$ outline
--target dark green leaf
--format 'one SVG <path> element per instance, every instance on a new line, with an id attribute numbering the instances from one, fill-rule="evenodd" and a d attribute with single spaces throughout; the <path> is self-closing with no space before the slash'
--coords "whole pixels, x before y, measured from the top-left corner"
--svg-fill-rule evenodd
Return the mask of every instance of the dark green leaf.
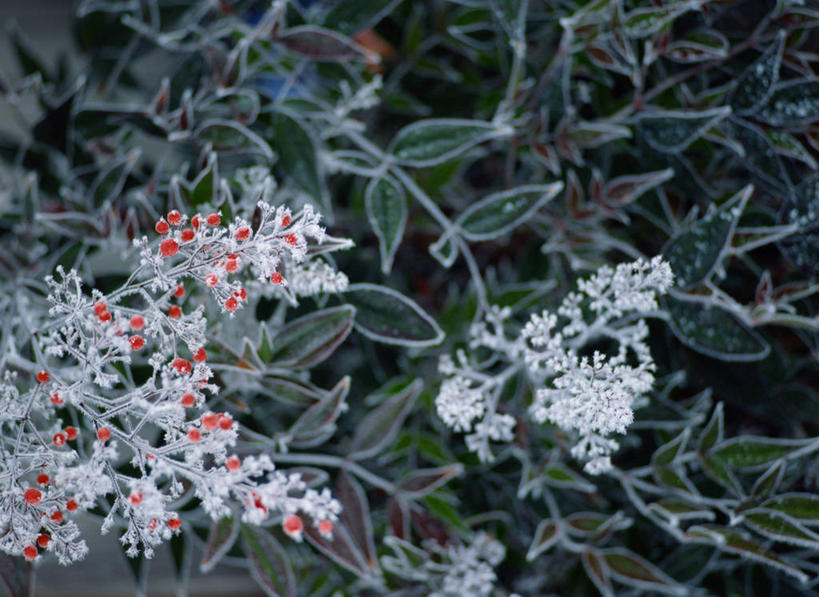
<path id="1" fill-rule="evenodd" d="M 335 31 L 311 25 L 304 25 L 288 29 L 274 39 L 293 53 L 317 61 L 338 61 L 361 60 L 365 58 L 371 61 L 377 61 L 378 57 L 356 43 L 348 37 Z"/>
<path id="2" fill-rule="evenodd" d="M 729 466 L 741 468 L 762 466 L 787 456 L 791 453 L 810 444 L 812 440 L 783 439 L 766 437 L 745 435 L 731 438 L 715 445 L 709 453 Z"/>
<path id="3" fill-rule="evenodd" d="M 739 119 L 731 119 L 726 122 L 726 129 L 732 138 L 736 140 L 743 147 L 744 155 L 743 160 L 751 173 L 776 188 L 781 189 L 789 188 L 791 183 L 776 149 L 769 138 L 762 130 L 746 121 Z"/>
<path id="4" fill-rule="evenodd" d="M 403 187 L 396 181 L 388 176 L 371 180 L 366 190 L 365 197 L 366 209 L 370 223 L 379 240 L 382 268 L 382 272 L 386 274 L 390 272 L 395 254 L 401 241 L 406 223 L 408 209 Z"/>
<path id="5" fill-rule="evenodd" d="M 581 556 L 582 563 L 586 573 L 592 581 L 603 597 L 615 596 L 609 575 L 609 569 L 605 561 L 598 552 L 589 550 L 584 550 Z"/>
<path id="6" fill-rule="evenodd" d="M 421 469 L 413 471 L 402 480 L 398 485 L 398 490 L 404 494 L 413 497 L 421 497 L 433 491 L 447 482 L 453 477 L 461 475 L 464 466 L 457 464 L 446 466 L 430 469 Z"/>
<path id="7" fill-rule="evenodd" d="M 735 496 L 743 496 L 744 492 L 742 486 L 732 471 L 728 469 L 723 461 L 708 454 L 700 456 L 703 470 L 710 478 L 728 490 Z"/>
<path id="8" fill-rule="evenodd" d="M 295 577 L 286 553 L 277 540 L 265 529 L 245 525 L 241 525 L 241 533 L 243 549 L 248 559 L 251 575 L 269 597 L 295 597 L 297 593 Z"/>
<path id="9" fill-rule="evenodd" d="M 537 527 L 532 541 L 530 545 L 525 559 L 529 562 L 534 561 L 540 554 L 546 551 L 558 541 L 559 535 L 557 524 L 552 519 L 545 519 L 540 522 Z"/>
<path id="10" fill-rule="evenodd" d="M 558 194 L 563 187 L 561 181 L 547 185 L 534 185 L 524 186 L 492 194 L 469 206 L 456 221 L 465 237 L 473 241 L 493 239 L 507 232 L 530 218 L 532 214 Z"/>
<path id="11" fill-rule="evenodd" d="M 355 308 L 348 305 L 312 312 L 289 323 L 277 331 L 272 341 L 270 361 L 271 366 L 285 368 L 305 368 L 313 366 L 330 356 L 351 331 L 356 313 Z"/>
<path id="12" fill-rule="evenodd" d="M 350 474 L 343 470 L 339 476 L 335 489 L 334 496 L 342 505 L 340 519 L 343 527 L 347 529 L 358 550 L 367 566 L 374 570 L 378 568 L 375 552 L 373 533 L 368 500 L 362 487 Z"/>
<path id="13" fill-rule="evenodd" d="M 325 215 L 330 211 L 323 182 L 319 169 L 317 155 L 317 150 L 311 136 L 299 122 L 289 115 L 279 111 L 273 117 L 272 121 L 275 149 L 279 156 L 279 162 L 283 172 L 320 207 L 325 210 Z"/>
<path id="14" fill-rule="evenodd" d="M 786 35 L 784 31 L 780 31 L 775 42 L 755 61 L 742 73 L 735 83 L 729 101 L 734 111 L 739 114 L 753 114 L 770 96 L 779 77 L 779 72 Z"/>
<path id="15" fill-rule="evenodd" d="M 349 286 L 344 295 L 347 301 L 356 307 L 355 327 L 359 332 L 372 339 L 383 343 L 422 347 L 437 345 L 443 340 L 444 334 L 435 321 L 415 303 L 401 294 L 386 287 L 370 284 L 355 284 Z"/>
<path id="16" fill-rule="evenodd" d="M 378 453 L 393 440 L 423 386 L 421 380 L 415 380 L 399 391 L 385 402 L 369 413 L 359 422 L 349 450 L 350 457 L 354 459 L 361 459 L 368 458 Z"/>
<path id="17" fill-rule="evenodd" d="M 492 123 L 475 120 L 443 119 L 430 119 L 418 121 L 401 129 L 394 138 L 388 150 L 401 164 L 418 167 L 432 166 L 454 157 L 481 142 L 506 134 L 504 129 Z"/>
<path id="18" fill-rule="evenodd" d="M 755 483 L 751 492 L 753 496 L 767 496 L 774 492 L 782 479 L 785 467 L 784 461 L 780 460 L 773 463 L 769 469 L 759 477 Z"/>
<path id="19" fill-rule="evenodd" d="M 653 148 L 666 153 L 674 153 L 681 152 L 706 131 L 730 114 L 730 108 L 723 107 L 702 111 L 657 111 L 647 112 L 639 118 L 639 124 L 646 142 Z"/>
<path id="20" fill-rule="evenodd" d="M 815 550 L 819 549 L 819 535 L 802 526 L 802 525 L 779 512 L 762 510 L 751 510 L 744 514 L 744 523 L 751 529 L 765 537 L 793 545 L 809 548 Z"/>
<path id="21" fill-rule="evenodd" d="M 200 563 L 200 569 L 203 573 L 209 571 L 219 562 L 222 557 L 232 546 L 239 532 L 239 523 L 238 519 L 231 517 L 225 517 L 212 524 Z"/>
<path id="22" fill-rule="evenodd" d="M 785 514 L 793 518 L 806 525 L 819 525 L 819 495 L 811 493 L 791 493 L 773 497 L 762 504 L 762 507 Z"/>
<path id="23" fill-rule="evenodd" d="M 815 175 L 806 178 L 787 196 L 783 211 L 783 218 L 785 223 L 798 225 L 799 231 L 783 240 L 781 244 L 784 252 L 795 265 L 813 272 L 819 272 L 819 176 Z"/>
<path id="24" fill-rule="evenodd" d="M 308 408 L 296 421 L 290 428 L 289 433 L 293 444 L 300 447 L 309 447 L 320 444 L 335 432 L 335 422 L 342 411 L 346 406 L 345 399 L 349 389 L 349 377 L 345 376 L 333 389 L 327 392 L 321 401 Z"/>
<path id="25" fill-rule="evenodd" d="M 620 548 L 612 548 L 603 552 L 603 556 L 614 578 L 623 583 L 644 590 L 649 590 L 678 595 L 683 595 L 687 593 L 685 587 L 681 586 L 655 566 L 636 554 L 628 550 Z"/>
<path id="26" fill-rule="evenodd" d="M 222 120 L 211 120 L 202 124 L 196 132 L 197 137 L 203 141 L 211 143 L 216 150 L 233 150 L 237 149 L 250 150 L 259 150 L 267 160 L 272 160 L 273 152 L 267 142 L 258 135 L 245 126 L 234 121 Z"/>
<path id="27" fill-rule="evenodd" d="M 723 403 L 721 402 L 716 405 L 711 418 L 699 436 L 698 451 L 703 454 L 710 450 L 712 446 L 723 439 L 724 427 L 724 422 Z"/>
<path id="28" fill-rule="evenodd" d="M 798 127 L 812 122 L 819 119 L 819 79 L 795 79 L 777 85 L 765 104 L 755 111 L 756 117 L 773 126 L 784 127 Z"/>
<path id="29" fill-rule="evenodd" d="M 677 437 L 661 446 L 655 451 L 652 457 L 652 465 L 657 466 L 663 466 L 670 465 L 680 455 L 685 451 L 690 435 L 690 429 L 686 427 Z"/>

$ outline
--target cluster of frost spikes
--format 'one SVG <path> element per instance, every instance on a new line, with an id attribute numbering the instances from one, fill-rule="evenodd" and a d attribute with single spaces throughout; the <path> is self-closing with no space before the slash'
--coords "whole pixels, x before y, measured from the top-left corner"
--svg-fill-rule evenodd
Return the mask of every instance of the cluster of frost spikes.
<path id="1" fill-rule="evenodd" d="M 174 210 L 156 222 L 157 239 L 136 241 L 142 261 L 122 287 L 107 294 L 94 289 L 86 293 L 78 273 L 61 269 L 47 279 L 50 320 L 37 331 L 33 362 L 18 356 L 13 362 L 15 368 L 30 371 L 31 376 L 4 370 L 0 390 L 0 551 L 32 560 L 49 550 L 65 565 L 83 557 L 87 550 L 74 519 L 79 513 L 101 505 L 109 511 L 102 528 L 125 527 L 121 540 L 131 556 L 141 551 L 149 558 L 158 544 L 181 531 L 184 521 L 172 505 L 192 494 L 214 519 L 240 511 L 244 521 L 257 524 L 280 517 L 286 533 L 300 540 L 305 517 L 328 537 L 341 507 L 326 489 L 320 492 L 306 487 L 299 474 L 276 470 L 268 455 L 238 457 L 233 451 L 240 429 L 229 413 L 208 410 L 208 400 L 220 390 L 213 382 L 206 345 L 208 322 L 198 294 L 209 294 L 217 300 L 223 315 L 241 309 L 249 298 L 242 282 L 252 276 L 275 288 L 287 287 L 288 265 L 308 263 L 311 254 L 350 246 L 335 239 L 327 246 L 310 245 L 326 239 L 317 214 L 309 206 L 296 215 L 283 207 L 275 208 L 261 201 L 253 225 L 239 216 L 225 226 L 218 212 L 186 216 Z M 135 383 L 129 365 L 148 366 L 150 373 L 144 382 Z M 132 472 L 123 472 L 120 465 L 127 460 Z"/>
<path id="2" fill-rule="evenodd" d="M 445 561 L 441 563 L 426 562 L 427 572 L 441 575 L 435 579 L 433 592 L 428 595 L 431 597 L 463 597 L 467 595 L 477 597 L 489 597 L 492 593 L 496 579 L 494 568 L 505 558 L 505 547 L 485 533 L 478 533 L 469 545 L 450 546 L 445 553 Z"/>
<path id="3" fill-rule="evenodd" d="M 524 373 L 535 388 L 535 398 L 529 410 L 531 417 L 538 423 L 550 422 L 565 430 L 577 433 L 578 440 L 572 451 L 575 457 L 586 462 L 585 470 L 594 475 L 611 469 L 610 455 L 619 445 L 610 435 L 624 433 L 631 422 L 636 401 L 653 386 L 655 366 L 645 341 L 648 331 L 644 318 L 658 311 L 656 297 L 670 288 L 673 278 L 670 266 L 658 256 L 649 261 L 641 260 L 612 267 L 602 266 L 591 278 L 578 282 L 578 291 L 567 294 L 555 313 L 548 311 L 532 315 L 520 334 L 507 331 L 508 310 L 491 309 L 484 321 L 472 327 L 470 348 L 488 348 L 500 359 L 490 359 L 492 370 L 471 360 L 465 352 L 459 352 L 454 360 L 447 356 L 441 359 L 440 370 L 449 377 L 443 383 L 436 402 L 439 414 L 446 424 L 458 431 L 476 430 L 467 440 L 467 445 L 485 461 L 491 458 L 487 440 L 512 439 L 508 421 L 505 434 L 498 432 L 498 415 L 496 411 L 504 383 L 515 374 Z M 614 348 L 610 354 L 596 351 L 590 356 L 580 356 L 580 351 L 592 342 L 608 341 Z"/>

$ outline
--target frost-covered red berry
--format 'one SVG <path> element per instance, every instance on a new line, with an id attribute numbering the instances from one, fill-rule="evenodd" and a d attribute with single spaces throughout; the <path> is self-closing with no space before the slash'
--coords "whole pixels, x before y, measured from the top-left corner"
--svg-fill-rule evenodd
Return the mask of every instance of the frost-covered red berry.
<path id="1" fill-rule="evenodd" d="M 247 240 L 250 235 L 250 228 L 246 227 L 240 227 L 236 232 L 235 236 L 237 240 L 242 241 Z"/>
<path id="2" fill-rule="evenodd" d="M 66 503 L 66 510 L 70 512 L 76 511 L 78 509 L 78 505 L 76 501 L 73 499 L 69 499 Z"/>
<path id="3" fill-rule="evenodd" d="M 220 214 L 216 213 L 212 213 L 208 215 L 206 219 L 207 223 L 211 226 L 217 226 L 221 223 L 221 218 Z"/>
<path id="4" fill-rule="evenodd" d="M 231 471 L 235 471 L 239 469 L 241 465 L 241 460 L 237 456 L 233 455 L 226 459 L 225 465 L 227 469 Z"/>
<path id="5" fill-rule="evenodd" d="M 144 339 L 138 335 L 134 335 L 129 338 L 129 343 L 132 350 L 139 350 L 143 348 L 145 344 Z"/>
<path id="6" fill-rule="evenodd" d="M 25 491 L 23 495 L 24 499 L 27 503 L 31 505 L 35 505 L 39 503 L 42 499 L 42 495 L 41 491 L 35 488 L 30 488 Z"/>
<path id="7" fill-rule="evenodd" d="M 104 313 L 108 311 L 107 305 L 103 302 L 101 301 L 96 303 L 95 304 L 93 308 L 95 314 L 99 317 Z"/>
<path id="8" fill-rule="evenodd" d="M 36 375 L 36 378 L 39 383 L 46 383 L 50 380 L 50 376 L 48 372 L 44 370 L 40 370 Z"/>
<path id="9" fill-rule="evenodd" d="M 270 279 L 272 283 L 278 285 L 282 283 L 283 279 L 282 275 L 278 272 L 274 272 L 271 276 Z"/>
<path id="10" fill-rule="evenodd" d="M 192 370 L 192 365 L 188 360 L 178 357 L 172 362 L 172 366 L 178 373 L 183 374 L 189 374 Z"/>
<path id="11" fill-rule="evenodd" d="M 225 264 L 225 270 L 229 273 L 233 273 L 237 271 L 239 267 L 239 261 L 236 259 L 228 259 Z"/>
<path id="12" fill-rule="evenodd" d="M 61 433 L 56 433 L 53 437 L 53 442 L 55 446 L 60 447 L 64 446 L 66 442 L 66 438 L 65 434 Z"/>
<path id="13" fill-rule="evenodd" d="M 281 224 L 284 228 L 285 227 L 289 225 L 291 221 L 291 216 L 287 214 L 286 214 L 282 217 Z"/>
<path id="14" fill-rule="evenodd" d="M 50 535 L 43 533 L 38 536 L 37 542 L 38 544 L 41 548 L 46 548 L 49 543 L 51 539 Z"/>
<path id="15" fill-rule="evenodd" d="M 168 222 L 163 218 L 156 222 L 155 227 L 155 231 L 159 234 L 166 234 L 170 228 Z"/>
<path id="16" fill-rule="evenodd" d="M 111 436 L 111 430 L 106 426 L 100 428 L 97 432 L 97 436 L 100 441 L 105 442 L 109 440 Z"/>
<path id="17" fill-rule="evenodd" d="M 176 288 L 173 293 L 174 297 L 178 298 L 182 298 L 185 294 L 185 290 L 184 286 L 180 284 Z"/>
<path id="18" fill-rule="evenodd" d="M 193 355 L 193 360 L 198 363 L 203 362 L 207 360 L 207 351 L 203 348 L 199 348 Z"/>
<path id="19" fill-rule="evenodd" d="M 235 311 L 238 307 L 238 302 L 235 297 L 231 297 L 226 300 L 224 304 L 225 308 L 227 311 L 231 312 Z"/>
<path id="20" fill-rule="evenodd" d="M 56 405 L 61 405 L 65 402 L 64 401 L 59 395 L 57 392 L 53 392 L 55 393 L 50 397 L 51 404 L 52 403 Z"/>
<path id="21" fill-rule="evenodd" d="M 199 429 L 193 428 L 188 431 L 187 435 L 188 439 L 192 442 L 197 442 L 201 440 L 201 433 Z"/>
<path id="22" fill-rule="evenodd" d="M 179 248 L 177 241 L 171 238 L 165 238 L 160 244 L 160 250 L 161 254 L 165 257 L 171 257 L 177 253 Z"/>
<path id="23" fill-rule="evenodd" d="M 58 524 L 62 523 L 63 519 L 63 514 L 61 511 L 57 510 L 50 516 L 51 520 Z"/>
<path id="24" fill-rule="evenodd" d="M 218 425 L 222 430 L 228 430 L 232 428 L 233 422 L 232 417 L 227 414 L 221 414 L 218 418 Z"/>
<path id="25" fill-rule="evenodd" d="M 303 529 L 303 524 L 301 518 L 296 515 L 289 515 L 284 519 L 283 526 L 285 532 L 292 538 L 299 540 Z"/>
<path id="26" fill-rule="evenodd" d="M 202 425 L 203 428 L 209 431 L 215 430 L 219 423 L 219 415 L 211 412 L 204 414 L 201 419 Z"/>
<path id="27" fill-rule="evenodd" d="M 169 309 L 168 312 L 168 316 L 173 319 L 178 319 L 182 316 L 182 312 L 180 307 L 176 305 L 172 305 Z"/>
<path id="28" fill-rule="evenodd" d="M 192 241 L 195 236 L 195 230 L 188 228 L 181 230 L 180 236 L 181 240 L 186 243 Z"/>
<path id="29" fill-rule="evenodd" d="M 167 219 L 170 224 L 175 226 L 180 224 L 182 220 L 182 217 L 179 211 L 175 210 L 171 210 L 167 215 Z"/>
<path id="30" fill-rule="evenodd" d="M 50 479 L 48 475 L 43 473 L 42 473 L 37 476 L 36 480 L 37 484 L 43 486 L 48 484 Z"/>
<path id="31" fill-rule="evenodd" d="M 129 499 L 132 505 L 139 505 L 143 500 L 143 494 L 138 491 L 134 491 L 130 494 Z"/>
<path id="32" fill-rule="evenodd" d="M 219 280 L 217 276 L 214 274 L 207 274 L 205 277 L 205 284 L 210 287 L 213 287 L 217 285 Z"/>
<path id="33" fill-rule="evenodd" d="M 323 520 L 319 522 L 318 529 L 321 534 L 325 536 L 330 536 L 332 532 L 333 528 L 333 523 L 329 520 Z"/>
<path id="34" fill-rule="evenodd" d="M 288 234 L 283 237 L 286 243 L 292 246 L 297 244 L 298 243 L 298 239 L 296 235 L 291 233 L 289 234 Z"/>
<path id="35" fill-rule="evenodd" d="M 33 545 L 28 545 L 23 549 L 23 554 L 26 560 L 32 561 L 37 557 L 38 553 L 37 548 Z"/>
<path id="36" fill-rule="evenodd" d="M 191 220 L 191 224 L 193 228 L 198 229 L 200 226 L 200 217 L 197 213 Z"/>
<path id="37" fill-rule="evenodd" d="M 77 428 L 72 426 L 69 426 L 64 429 L 67 438 L 70 442 L 71 441 L 77 438 L 78 432 Z"/>
<path id="38" fill-rule="evenodd" d="M 130 326 L 133 330 L 137 331 L 141 330 L 144 326 L 145 322 L 143 317 L 139 315 L 133 315 L 130 319 Z"/>
<path id="39" fill-rule="evenodd" d="M 169 519 L 167 523 L 169 528 L 172 530 L 178 530 L 181 526 L 181 521 L 182 520 L 177 517 L 176 517 Z"/>

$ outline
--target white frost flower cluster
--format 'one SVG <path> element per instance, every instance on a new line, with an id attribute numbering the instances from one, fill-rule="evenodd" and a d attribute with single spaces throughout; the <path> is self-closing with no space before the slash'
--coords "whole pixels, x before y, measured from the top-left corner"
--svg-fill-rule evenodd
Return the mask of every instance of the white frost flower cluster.
<path id="1" fill-rule="evenodd" d="M 436 580 L 436 590 L 430 593 L 430 597 L 462 597 L 466 596 L 485 597 L 491 595 L 497 578 L 494 569 L 505 557 L 505 547 L 485 533 L 478 533 L 470 545 L 449 546 L 446 555 L 448 560 L 445 564 L 427 563 L 428 571 L 442 573 L 442 577 Z"/>
<path id="2" fill-rule="evenodd" d="M 43 552 L 53 552 L 60 563 L 68 564 L 85 556 L 87 548 L 73 519 L 78 513 L 100 506 L 108 511 L 102 529 L 125 528 L 120 539 L 129 554 L 151 556 L 157 546 L 181 530 L 183 522 L 174 505 L 194 495 L 214 520 L 240 510 L 244 522 L 260 524 L 273 517 L 304 516 L 322 529 L 331 528 L 341 509 L 328 490 L 309 489 L 299 474 L 278 470 L 268 455 L 235 455 L 240 428 L 229 413 L 209 411 L 208 404 L 217 392 L 205 347 L 210 329 L 205 306 L 190 307 L 186 297 L 200 288 L 217 299 L 221 316 L 243 308 L 249 296 L 242 283 L 251 276 L 284 290 L 292 274 L 290 297 L 314 291 L 328 292 L 346 286 L 346 278 L 323 261 L 310 262 L 315 254 L 350 246 L 344 239 L 326 239 L 319 215 L 308 206 L 298 213 L 259 201 L 252 224 L 239 216 L 225 226 L 219 213 L 188 217 L 174 210 L 155 224 L 159 240 L 137 240 L 141 263 L 122 287 L 105 295 L 95 288 L 86 293 L 78 273 L 58 268 L 55 276 L 47 278 L 50 319 L 37 332 L 31 362 L 19 355 L 8 361 L 27 376 L 4 369 L 0 386 L 0 551 L 34 561 Z M 251 171 L 248 185 L 270 189 L 273 181 Z M 136 382 L 130 364 L 149 370 Z M 121 470 L 125 460 L 131 461 L 129 473 Z"/>
<path id="3" fill-rule="evenodd" d="M 479 364 L 460 351 L 455 361 L 447 356 L 441 359 L 440 370 L 449 377 L 443 383 L 436 402 L 439 414 L 446 424 L 457 431 L 476 431 L 466 439 L 468 447 L 485 461 L 491 459 L 488 441 L 508 441 L 512 439 L 512 422 L 498 423 L 498 417 L 510 417 L 496 412 L 504 382 L 523 371 L 535 388 L 535 398 L 529 410 L 532 419 L 540 423 L 550 422 L 565 430 L 575 432 L 579 438 L 571 453 L 586 462 L 585 470 L 594 475 L 611 469 L 610 454 L 619 447 L 610 434 L 624 434 L 632 421 L 635 401 L 653 387 L 655 366 L 645 341 L 649 330 L 643 318 L 658 309 L 656 298 L 670 287 L 673 277 L 670 266 L 658 256 L 650 260 L 602 267 L 591 277 L 578 283 L 578 291 L 566 296 L 555 313 L 547 311 L 532 315 L 518 336 L 505 331 L 509 311 L 494 309 L 487 313 L 485 322 L 472 326 L 470 348 L 490 349 L 498 358 L 490 359 L 489 365 Z M 607 342 L 615 348 L 609 353 L 595 351 L 588 357 L 579 352 L 593 342 Z M 504 368 L 497 369 L 499 358 Z M 473 424 L 482 414 L 484 419 Z"/>

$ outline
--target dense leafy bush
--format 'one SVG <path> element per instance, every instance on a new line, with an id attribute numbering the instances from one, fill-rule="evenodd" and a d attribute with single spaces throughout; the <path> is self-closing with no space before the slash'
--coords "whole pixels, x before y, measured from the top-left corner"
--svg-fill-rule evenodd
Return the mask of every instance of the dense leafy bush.
<path id="1" fill-rule="evenodd" d="M 29 134 L 2 139 L 0 457 L 0 571 L 13 594 L 26 594 L 26 560 L 79 561 L 88 549 L 74 519 L 86 511 L 120 534 L 128 555 L 143 560 L 162 542 L 195 555 L 202 569 L 242 559 L 270 595 L 812 594 L 819 575 L 817 272 L 819 268 L 819 80 L 815 76 L 818 12 L 803 1 L 613 0 L 387 0 L 291 1 L 83 0 L 73 25 L 84 68 L 44 65 L 21 37 L 13 37 L 21 73 L 2 81 L 2 94 Z"/>

